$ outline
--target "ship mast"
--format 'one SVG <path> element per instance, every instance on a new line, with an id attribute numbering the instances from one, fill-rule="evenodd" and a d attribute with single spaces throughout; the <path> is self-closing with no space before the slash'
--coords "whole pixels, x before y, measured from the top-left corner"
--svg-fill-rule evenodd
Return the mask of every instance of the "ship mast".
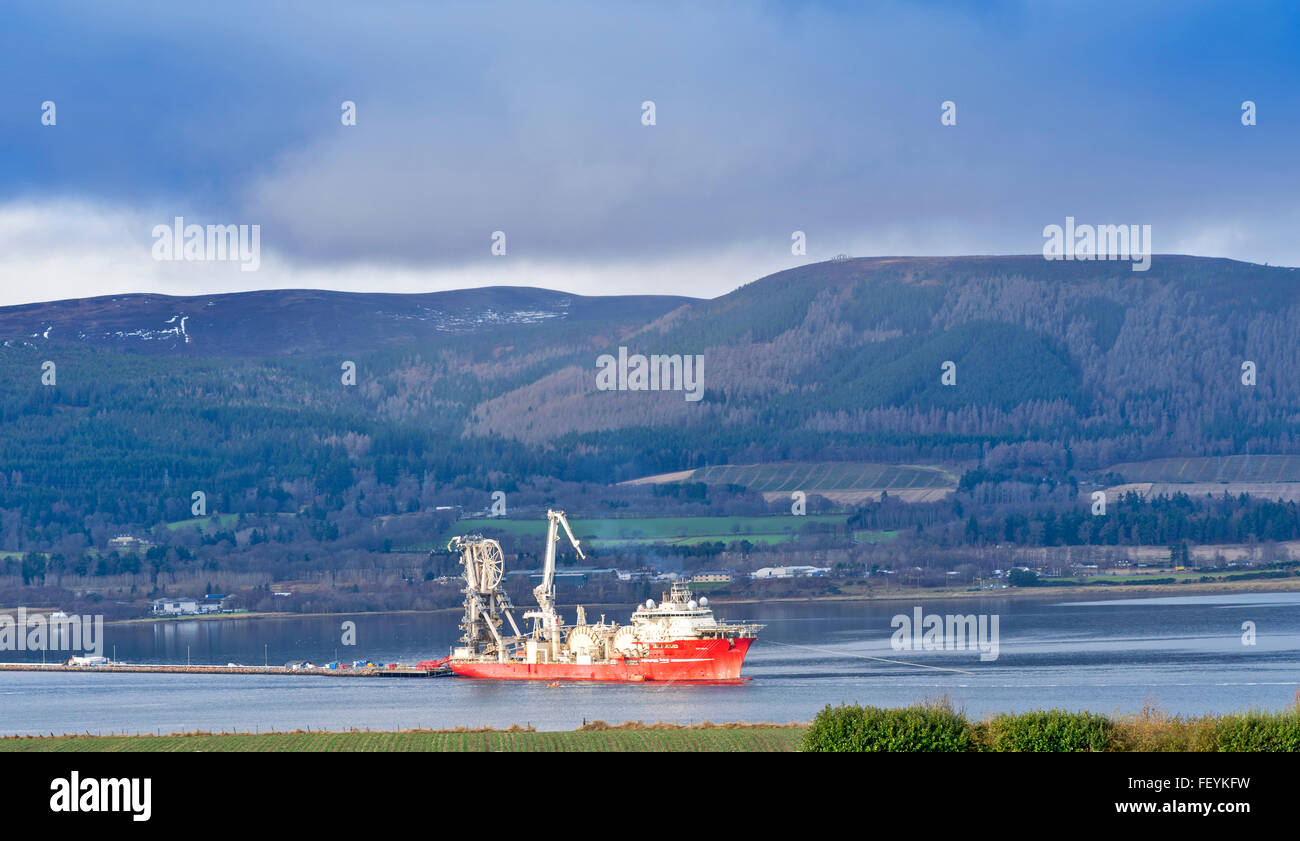
<path id="1" fill-rule="evenodd" d="M 537 599 L 539 610 L 526 612 L 523 617 L 534 619 L 534 637 L 541 636 L 548 640 L 552 661 L 557 657 L 560 638 L 559 625 L 559 618 L 555 610 L 555 589 L 554 582 L 556 563 L 556 545 L 559 540 L 558 528 L 562 526 L 579 559 L 585 560 L 585 556 L 567 521 L 563 511 L 547 510 L 548 529 L 542 582 L 534 590 L 534 594 Z"/>

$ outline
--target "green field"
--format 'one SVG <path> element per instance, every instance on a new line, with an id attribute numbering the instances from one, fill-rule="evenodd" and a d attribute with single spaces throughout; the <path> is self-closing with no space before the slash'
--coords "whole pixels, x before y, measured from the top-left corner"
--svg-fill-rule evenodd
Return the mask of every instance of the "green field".
<path id="1" fill-rule="evenodd" d="M 855 530 L 852 534 L 853 539 L 861 543 L 878 543 L 890 541 L 897 537 L 899 531 L 895 530 Z"/>
<path id="2" fill-rule="evenodd" d="M 1115 464 L 1104 472 L 1119 473 L 1126 482 L 1135 483 L 1155 482 L 1161 483 L 1265 482 L 1300 482 L 1300 456 L 1276 455 L 1236 455 L 1219 457 L 1170 458 L 1147 461 Z"/>
<path id="3" fill-rule="evenodd" d="M 784 462 L 767 464 L 712 466 L 695 470 L 688 480 L 713 484 L 735 484 L 760 492 L 879 490 L 893 491 L 935 489 L 955 487 L 957 478 L 939 467 L 852 462 Z"/>
<path id="4" fill-rule="evenodd" d="M 664 543 L 695 544 L 704 542 L 746 540 L 756 543 L 779 543 L 793 538 L 806 525 L 813 523 L 843 526 L 848 518 L 844 515 L 778 515 L 749 517 L 680 517 L 574 520 L 570 523 L 576 537 L 583 541 L 592 541 L 595 546 L 607 546 Z M 544 538 L 547 527 L 546 520 L 535 517 L 524 519 L 494 518 L 460 520 L 445 537 L 480 532 L 488 534 L 498 530 L 512 537 L 529 536 Z"/>
<path id="5" fill-rule="evenodd" d="M 157 736 L 67 736 L 28 738 L 16 737 L 0 738 L 0 752 L 258 752 L 281 751 L 329 752 L 425 752 L 430 751 L 475 752 L 722 752 L 796 751 L 805 729 L 799 726 L 752 726 L 724 727 L 633 727 L 552 732 L 510 731 L 301 732 L 257 734 L 196 734 Z"/>
<path id="6" fill-rule="evenodd" d="M 223 514 L 172 522 L 167 524 L 169 531 L 190 526 L 197 526 L 201 532 L 214 528 L 227 529 L 238 521 L 238 514 Z M 218 521 L 216 525 L 212 523 L 214 519 Z"/>
<path id="7" fill-rule="evenodd" d="M 1140 584 L 1154 579 L 1175 578 L 1180 582 L 1198 582 L 1207 578 L 1216 581 L 1221 579 L 1236 580 L 1243 575 L 1260 575 L 1266 573 L 1275 578 L 1278 572 L 1284 578 L 1288 573 L 1274 569 L 1241 569 L 1205 572 L 1198 572 L 1194 569 L 1188 568 L 1183 570 L 1167 569 L 1142 574 L 1134 573 L 1111 575 L 1086 575 L 1083 584 Z M 1077 583 L 1079 578 L 1066 576 L 1054 577 L 1040 577 L 1040 582 L 1045 585 L 1057 583 Z"/>

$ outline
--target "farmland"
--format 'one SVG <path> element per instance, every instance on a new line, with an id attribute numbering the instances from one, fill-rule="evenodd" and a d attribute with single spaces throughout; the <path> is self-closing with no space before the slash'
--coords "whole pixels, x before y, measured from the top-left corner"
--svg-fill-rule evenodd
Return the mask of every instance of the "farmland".
<path id="1" fill-rule="evenodd" d="M 571 522 L 575 536 L 596 546 L 609 546 L 663 543 L 688 545 L 712 541 L 727 542 L 744 539 L 756 543 L 777 543 L 791 540 L 810 524 L 841 527 L 848 521 L 846 515 L 814 515 L 802 516 L 784 515 L 780 516 L 684 517 L 635 518 L 590 520 L 575 520 Z M 535 517 L 525 519 L 468 519 L 457 522 L 447 536 L 479 532 L 490 534 L 499 531 L 511 537 L 529 536 L 544 538 L 547 526 L 546 521 Z"/>
<path id="2" fill-rule="evenodd" d="M 797 725 L 728 725 L 685 727 L 664 725 L 608 727 L 597 723 L 575 731 L 541 732 L 526 729 L 374 732 L 368 731 L 213 734 L 203 733 L 154 736 L 65 736 L 32 738 L 18 737 L 0 738 L 0 752 L 275 752 L 279 751 L 332 752 L 756 752 L 797 750 L 805 728 Z"/>
<path id="3" fill-rule="evenodd" d="M 633 483 L 683 482 L 682 481 L 738 485 L 761 493 L 769 500 L 785 497 L 796 491 L 818 494 L 839 502 L 857 503 L 867 499 L 879 499 L 883 492 L 906 501 L 924 501 L 943 498 L 956 487 L 957 476 L 937 466 L 913 465 L 895 465 L 865 462 L 782 462 L 776 463 L 741 465 L 721 465 L 643 478 Z"/>
<path id="4" fill-rule="evenodd" d="M 1122 478 L 1123 482 L 1106 488 L 1107 498 L 1111 501 L 1125 493 L 1135 493 L 1144 497 L 1170 496 L 1181 493 L 1193 498 L 1220 497 L 1226 493 L 1232 496 L 1247 494 L 1256 499 L 1293 502 L 1300 501 L 1300 456 L 1276 455 L 1233 455 L 1235 456 L 1170 458 L 1115 464 L 1104 472 Z"/>
<path id="5" fill-rule="evenodd" d="M 1182 494 L 1192 498 L 1221 497 L 1225 494 L 1236 497 L 1244 493 L 1255 499 L 1273 501 L 1300 502 L 1300 482 L 1239 482 L 1211 483 L 1205 482 L 1195 483 L 1153 482 L 1130 483 L 1110 486 L 1105 489 L 1108 502 L 1113 502 L 1118 498 L 1130 493 L 1146 498 L 1165 496 L 1170 497 L 1176 494 Z M 1089 497 L 1090 491 L 1084 488 L 1079 495 L 1081 499 Z"/>
<path id="6" fill-rule="evenodd" d="M 193 526 L 204 532 L 215 531 L 233 526 L 238 521 L 238 516 L 233 514 L 224 514 L 205 517 L 201 517 L 172 522 L 167 524 L 169 531 Z"/>
<path id="7" fill-rule="evenodd" d="M 1118 474 L 1128 483 L 1263 483 L 1300 482 L 1300 456 L 1288 455 L 1233 455 L 1233 456 L 1173 458 L 1115 464 L 1106 471 Z"/>

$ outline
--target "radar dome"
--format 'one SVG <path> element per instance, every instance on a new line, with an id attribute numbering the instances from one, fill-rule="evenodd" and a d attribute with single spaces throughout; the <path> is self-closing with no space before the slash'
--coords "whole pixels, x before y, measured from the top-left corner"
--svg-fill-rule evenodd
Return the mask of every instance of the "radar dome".
<path id="1" fill-rule="evenodd" d="M 647 609 L 652 609 L 655 607 L 655 603 L 653 599 L 647 599 L 645 605 Z"/>
<path id="2" fill-rule="evenodd" d="M 699 603 L 701 607 L 708 607 L 708 601 L 707 597 L 701 597 Z"/>
<path id="3" fill-rule="evenodd" d="M 693 610 L 697 609 L 698 605 L 695 600 L 690 600 L 687 605 L 688 610 Z"/>

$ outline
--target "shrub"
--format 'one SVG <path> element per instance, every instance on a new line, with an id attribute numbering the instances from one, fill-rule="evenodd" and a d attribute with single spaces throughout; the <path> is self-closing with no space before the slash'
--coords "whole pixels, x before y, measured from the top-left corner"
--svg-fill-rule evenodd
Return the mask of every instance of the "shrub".
<path id="1" fill-rule="evenodd" d="M 873 752 L 882 751 L 905 752 L 969 751 L 976 749 L 968 721 L 944 702 L 928 705 L 894 709 L 855 705 L 827 706 L 815 718 L 804 737 L 801 750 L 815 752 Z"/>
<path id="2" fill-rule="evenodd" d="M 1106 750 L 1110 745 L 1114 725 L 1106 716 L 1084 712 L 1073 713 L 1065 710 L 1054 709 L 1043 711 L 1035 711 L 1012 715 L 1003 714 L 995 717 L 988 722 L 983 738 L 989 750 L 1003 752 L 1096 752 Z"/>
<path id="3" fill-rule="evenodd" d="M 947 702 L 893 709 L 854 705 L 828 706 L 819 713 L 804 734 L 800 750 L 818 752 L 883 751 L 906 752 L 945 751 L 1048 752 L 1138 751 L 1300 752 L 1300 705 L 1278 713 L 1254 711 L 1236 715 L 1170 716 L 1147 704 L 1140 713 L 1113 720 L 1105 715 L 1056 709 L 1015 714 L 1004 714 L 973 723 L 954 711 Z"/>
<path id="4" fill-rule="evenodd" d="M 1164 712 L 1148 701 L 1139 713 L 1125 716 L 1115 722 L 1115 726 L 1111 733 L 1108 750 L 1130 752 L 1203 752 L 1213 750 L 1212 735 L 1213 716 L 1172 716 Z"/>
<path id="5" fill-rule="evenodd" d="M 1219 718 L 1213 725 L 1213 749 L 1222 752 L 1261 751 L 1278 752 L 1300 752 L 1300 708 L 1279 713 L 1252 712 L 1238 715 L 1229 715 Z"/>

